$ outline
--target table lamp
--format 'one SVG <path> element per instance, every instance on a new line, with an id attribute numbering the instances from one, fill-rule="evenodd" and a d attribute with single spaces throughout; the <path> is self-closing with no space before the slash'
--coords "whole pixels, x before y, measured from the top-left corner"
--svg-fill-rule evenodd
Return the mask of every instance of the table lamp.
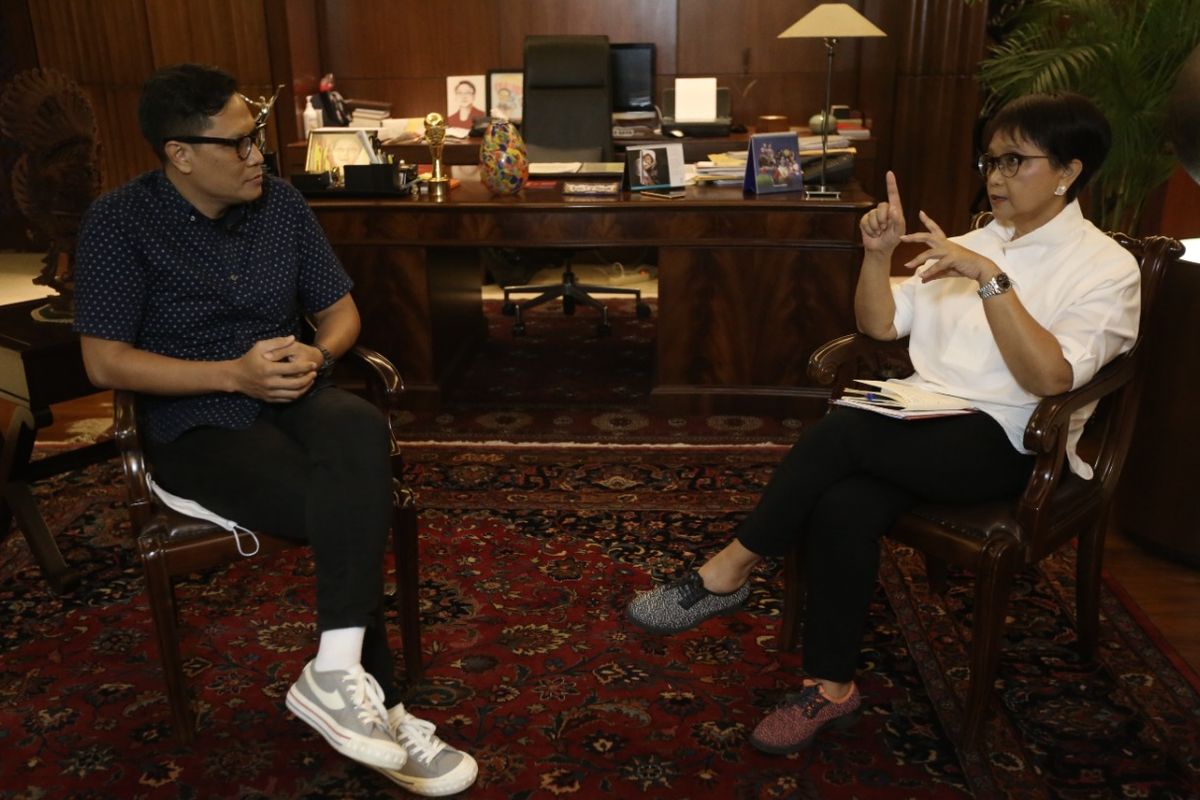
<path id="1" fill-rule="evenodd" d="M 880 37 L 887 35 L 846 3 L 822 3 L 779 34 L 777 38 L 823 38 L 827 52 L 827 69 L 825 103 L 823 108 L 822 147 L 820 185 L 819 189 L 806 189 L 806 199 L 840 199 L 840 192 L 827 187 L 825 181 L 828 135 L 831 119 L 831 87 L 834 51 L 838 39 L 845 38 Z"/>

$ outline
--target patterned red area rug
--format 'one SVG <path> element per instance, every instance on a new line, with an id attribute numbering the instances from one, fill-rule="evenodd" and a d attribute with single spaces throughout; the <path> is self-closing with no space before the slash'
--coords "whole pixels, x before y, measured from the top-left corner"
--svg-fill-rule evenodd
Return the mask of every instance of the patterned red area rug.
<path id="1" fill-rule="evenodd" d="M 946 600 L 929 596 L 916 555 L 902 548 L 887 547 L 859 667 L 867 711 L 855 729 L 820 738 L 810 750 L 787 759 L 759 755 L 745 741 L 755 722 L 798 681 L 803 655 L 777 652 L 778 574 L 772 563 L 757 571 L 747 611 L 674 638 L 648 636 L 628 625 L 621 610 L 632 591 L 678 574 L 724 542 L 783 451 L 779 448 L 501 448 L 445 446 L 413 449 L 410 476 L 422 509 L 421 593 L 427 678 L 408 688 L 407 702 L 449 741 L 476 754 L 482 771 L 468 798 L 596 797 L 739 798 L 1196 797 L 1200 789 L 1200 697 L 1111 593 L 1104 594 L 1101 655 L 1095 664 L 1081 664 L 1072 652 L 1071 555 L 1057 556 L 1016 583 L 987 746 L 980 757 L 960 756 L 954 746 L 966 673 L 963 641 L 971 611 L 965 576 L 955 576 Z M 200 707 L 199 741 L 186 749 L 171 740 L 150 623 L 117 489 L 117 466 L 111 462 L 49 482 L 39 491 L 66 557 L 85 572 L 82 588 L 67 598 L 49 595 L 17 536 L 0 550 L 0 661 L 0 797 L 109 798 L 119 797 L 366 798 L 399 796 L 398 790 L 375 773 L 339 757 L 284 709 L 283 694 L 313 650 L 312 565 L 302 550 L 188 581 L 181 591 L 186 667 Z"/>

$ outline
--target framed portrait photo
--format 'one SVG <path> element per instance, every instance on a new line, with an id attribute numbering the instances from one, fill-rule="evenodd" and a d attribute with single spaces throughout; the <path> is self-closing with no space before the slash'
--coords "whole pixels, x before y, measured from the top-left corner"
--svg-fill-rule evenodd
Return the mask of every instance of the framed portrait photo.
<path id="1" fill-rule="evenodd" d="M 487 115 L 484 109 L 486 102 L 486 79 L 484 75 L 460 75 L 446 77 L 447 101 L 447 111 L 445 118 L 448 131 L 456 131 L 450 135 L 464 136 L 463 130 L 469 131 L 473 128 L 484 123 Z"/>
<path id="2" fill-rule="evenodd" d="M 487 112 L 493 118 L 503 118 L 518 124 L 522 121 L 523 101 L 523 71 L 511 70 L 490 70 L 487 75 Z"/>
<path id="3" fill-rule="evenodd" d="M 684 186 L 684 162 L 683 147 L 680 142 L 649 146 L 627 148 L 626 154 L 630 191 L 653 189 L 678 188 Z"/>
<path id="4" fill-rule="evenodd" d="M 365 165 L 379 162 L 370 134 L 366 130 L 333 127 L 313 129 L 309 135 L 304 172 L 314 173 L 327 172 L 341 169 L 348 165 Z"/>

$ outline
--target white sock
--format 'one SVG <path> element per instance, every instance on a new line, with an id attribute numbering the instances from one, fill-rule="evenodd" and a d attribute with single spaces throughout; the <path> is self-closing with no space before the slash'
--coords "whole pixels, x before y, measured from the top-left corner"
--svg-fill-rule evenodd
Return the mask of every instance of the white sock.
<path id="1" fill-rule="evenodd" d="M 322 631 L 320 638 L 318 652 L 315 659 L 314 670 L 321 672 L 336 670 L 348 670 L 360 664 L 365 632 L 365 627 L 352 627 Z"/>

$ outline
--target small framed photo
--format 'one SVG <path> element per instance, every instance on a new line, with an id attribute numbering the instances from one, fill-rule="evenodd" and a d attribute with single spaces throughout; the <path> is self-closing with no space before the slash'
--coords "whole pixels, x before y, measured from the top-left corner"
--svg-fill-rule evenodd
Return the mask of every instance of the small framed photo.
<path id="1" fill-rule="evenodd" d="M 447 103 L 447 111 L 445 118 L 447 128 L 457 131 L 465 130 L 469 131 L 478 125 L 483 125 L 487 115 L 484 109 L 486 101 L 485 75 L 467 75 L 446 77 Z M 460 133 L 450 135 L 466 135 Z"/>
<path id="2" fill-rule="evenodd" d="M 305 166 L 305 172 L 312 173 L 330 172 L 341 169 L 348 165 L 364 165 L 381 162 L 374 148 L 371 136 L 366 130 L 333 127 L 313 129 L 309 135 Z"/>
<path id="3" fill-rule="evenodd" d="M 523 71 L 511 70 L 490 70 L 487 74 L 487 109 L 489 116 L 508 120 L 518 124 L 522 121 L 523 101 Z"/>
<path id="4" fill-rule="evenodd" d="M 682 143 L 677 142 L 651 146 L 627 148 L 626 155 L 630 189 L 634 191 L 649 189 L 678 188 L 684 186 L 684 159 Z"/>

